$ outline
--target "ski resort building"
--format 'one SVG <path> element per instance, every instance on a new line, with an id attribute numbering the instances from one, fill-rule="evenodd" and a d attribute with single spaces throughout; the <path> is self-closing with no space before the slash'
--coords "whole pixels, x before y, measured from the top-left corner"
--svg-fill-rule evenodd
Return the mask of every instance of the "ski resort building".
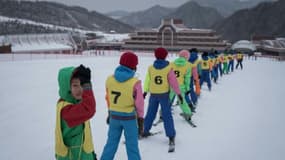
<path id="1" fill-rule="evenodd" d="M 124 44 L 122 47 L 123 49 L 138 50 L 152 50 L 158 47 L 163 47 L 171 51 L 177 51 L 183 49 L 197 48 L 200 51 L 209 51 L 212 49 L 216 50 L 221 51 L 229 46 L 226 41 L 221 39 L 220 36 L 215 33 L 215 31 L 208 29 L 198 29 L 188 28 L 183 24 L 182 20 L 176 19 L 163 19 L 161 24 L 158 28 L 145 30 L 141 31 L 137 31 L 129 35 L 131 38 L 124 40 Z"/>

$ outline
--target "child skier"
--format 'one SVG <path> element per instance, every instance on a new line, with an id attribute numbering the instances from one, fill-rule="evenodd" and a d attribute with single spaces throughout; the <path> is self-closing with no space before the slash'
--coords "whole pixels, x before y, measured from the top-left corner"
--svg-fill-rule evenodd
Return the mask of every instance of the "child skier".
<path id="1" fill-rule="evenodd" d="M 205 51 L 202 55 L 202 59 L 201 63 L 203 64 L 201 64 L 202 70 L 202 75 L 200 80 L 200 84 L 201 88 L 205 80 L 207 83 L 208 88 L 211 92 L 211 87 L 210 72 L 210 61 L 208 57 L 208 53 L 206 52 Z"/>
<path id="2" fill-rule="evenodd" d="M 232 51 L 228 56 L 229 63 L 228 68 L 228 73 L 229 71 L 233 72 L 234 70 L 234 57 Z"/>
<path id="3" fill-rule="evenodd" d="M 195 81 L 194 82 L 194 83 L 191 83 L 190 82 L 191 87 L 189 88 L 193 88 L 193 86 L 194 84 L 195 83 L 195 93 L 193 89 L 190 91 L 191 98 L 194 104 L 197 104 L 197 96 L 201 95 L 200 94 L 200 85 L 199 80 L 198 65 L 200 61 L 198 58 L 198 50 L 196 48 L 192 48 L 190 51 L 190 56 L 189 61 L 192 65 L 192 75 L 191 80 L 192 78 L 191 82 Z"/>
<path id="4" fill-rule="evenodd" d="M 147 112 L 144 123 L 144 137 L 147 137 L 151 135 L 150 130 L 152 126 L 154 120 L 156 116 L 159 104 L 161 107 L 163 120 L 164 124 L 164 128 L 166 132 L 166 135 L 169 139 L 169 152 L 174 152 L 175 138 L 176 132 L 174 126 L 173 118 L 171 112 L 171 105 L 169 97 L 170 86 L 178 96 L 181 103 L 183 103 L 183 98 L 179 89 L 179 85 L 173 70 L 169 64 L 165 59 L 168 53 L 166 49 L 162 48 L 157 48 L 154 53 L 156 58 L 153 65 L 149 66 L 145 79 L 144 86 L 144 98 L 147 94 L 147 92 L 150 92 L 149 104 Z"/>
<path id="5" fill-rule="evenodd" d="M 213 53 L 211 53 L 210 56 L 211 60 L 212 58 L 211 64 L 212 68 L 211 73 L 212 78 L 214 81 L 214 83 L 218 83 L 217 82 L 219 76 L 218 71 L 218 67 L 217 56 Z"/>
<path id="6" fill-rule="evenodd" d="M 227 51 L 225 51 L 223 57 L 223 74 L 228 74 L 228 68 L 229 70 L 228 65 L 228 56 Z"/>
<path id="7" fill-rule="evenodd" d="M 192 112 L 194 109 L 193 104 L 192 106 L 191 100 L 187 105 L 187 102 L 185 100 L 186 93 L 190 93 L 190 82 L 192 74 L 191 69 L 190 63 L 188 61 L 189 57 L 189 53 L 187 50 L 183 50 L 179 52 L 179 58 L 178 58 L 173 62 L 171 64 L 179 84 L 183 100 L 183 103 L 180 103 L 180 107 L 183 113 L 180 115 L 183 115 L 186 121 L 191 121 Z M 174 99 L 175 97 L 175 93 L 172 89 L 170 92 L 170 100 Z"/>
<path id="8" fill-rule="evenodd" d="M 222 77 L 223 73 L 222 66 L 223 62 L 223 58 L 219 53 L 217 50 L 215 53 L 215 56 L 217 56 L 217 63 L 219 72 L 218 70 L 219 74 L 220 72 L 220 77 Z"/>
<path id="9" fill-rule="evenodd" d="M 136 71 L 136 67 L 138 63 L 138 57 L 134 53 L 130 52 L 125 52 L 120 58 L 120 65 L 116 69 L 114 75 L 109 76 L 106 81 L 106 97 L 109 110 L 109 125 L 108 138 L 101 157 L 101 160 L 113 160 L 118 147 L 118 146 L 122 132 L 123 130 L 126 142 L 126 146 L 127 154 L 129 160 L 141 160 L 138 144 L 138 134 L 139 136 L 138 129 L 142 135 L 143 131 L 144 103 L 141 82 L 140 80 L 134 77 Z"/>
<path id="10" fill-rule="evenodd" d="M 236 69 L 238 69 L 239 64 L 242 70 L 243 68 L 242 62 L 243 60 L 243 55 L 240 51 L 237 55 L 237 59 L 236 57 L 237 61 Z"/>
<path id="11" fill-rule="evenodd" d="M 68 67 L 60 69 L 58 76 L 59 92 L 60 98 L 57 103 L 56 123 L 55 134 L 55 152 L 57 160 L 76 160 L 80 159 L 88 160 L 92 160 L 96 159 L 96 155 L 94 151 L 91 132 L 89 119 L 91 119 L 95 113 L 95 99 L 93 93 L 90 79 L 91 79 L 90 69 L 82 65 L 78 67 Z"/>

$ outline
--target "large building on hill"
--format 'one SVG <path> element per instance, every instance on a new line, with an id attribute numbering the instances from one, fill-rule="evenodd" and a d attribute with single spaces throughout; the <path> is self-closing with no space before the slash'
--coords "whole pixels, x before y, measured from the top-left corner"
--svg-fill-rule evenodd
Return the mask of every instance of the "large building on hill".
<path id="1" fill-rule="evenodd" d="M 207 29 L 198 29 L 188 28 L 183 24 L 182 20 L 174 19 L 164 19 L 161 24 L 158 28 L 140 31 L 136 31 L 136 32 L 129 35 L 130 39 L 124 40 L 124 44 L 122 47 L 123 49 L 138 50 L 152 50 L 158 47 L 163 47 L 171 51 L 177 51 L 183 49 L 197 48 L 200 51 L 209 51 L 212 49 L 220 51 L 225 50 L 228 46 L 225 40 L 222 40 L 219 35 L 216 34 L 215 31 Z"/>

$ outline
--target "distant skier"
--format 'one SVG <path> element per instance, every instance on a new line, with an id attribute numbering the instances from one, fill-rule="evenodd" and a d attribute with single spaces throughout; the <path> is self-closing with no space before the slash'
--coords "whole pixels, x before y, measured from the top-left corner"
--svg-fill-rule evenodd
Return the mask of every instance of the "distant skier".
<path id="1" fill-rule="evenodd" d="M 233 72 L 234 70 L 234 57 L 233 52 L 230 52 L 230 54 L 228 56 L 229 63 L 228 68 L 228 73 L 229 71 Z"/>
<path id="2" fill-rule="evenodd" d="M 236 60 L 237 58 L 237 63 L 236 68 L 237 70 L 239 65 L 240 66 L 242 70 L 243 68 L 243 63 L 242 65 L 243 58 L 243 54 L 240 52 L 238 52 L 237 56 Z"/>
<path id="3" fill-rule="evenodd" d="M 169 144 L 172 148 L 175 143 L 175 138 L 176 132 L 174 126 L 173 118 L 171 112 L 171 105 L 169 96 L 170 86 L 178 96 L 180 103 L 183 103 L 183 100 L 175 74 L 168 61 L 165 60 L 168 54 L 167 50 L 163 48 L 157 48 L 154 52 L 156 59 L 153 64 L 148 68 L 144 83 L 144 98 L 150 91 L 149 103 L 147 113 L 145 117 L 144 130 L 144 137 L 147 137 L 151 135 L 150 130 L 152 126 L 157 113 L 159 104 L 161 107 L 164 126 L 165 131 L 166 135 L 169 139 Z M 168 151 L 170 152 L 174 151 L 173 148 Z"/>
<path id="4" fill-rule="evenodd" d="M 191 82 L 195 81 L 192 83 L 190 83 L 191 93 L 190 91 L 191 98 L 194 104 L 195 103 L 196 105 L 197 101 L 197 96 L 200 96 L 200 82 L 199 77 L 198 68 L 200 61 L 198 55 L 198 50 L 196 48 L 192 48 L 190 51 L 190 56 L 189 61 L 192 65 L 192 71 Z M 194 84 L 195 83 L 195 93 L 193 88 Z"/>
<path id="5" fill-rule="evenodd" d="M 211 75 L 211 79 L 213 79 L 215 83 L 217 83 L 218 75 L 218 71 L 217 58 L 214 53 L 211 53 L 209 56 L 210 60 L 210 64 L 211 68 L 210 66 L 211 70 L 210 68 Z"/>
<path id="6" fill-rule="evenodd" d="M 202 55 L 201 68 L 202 66 L 202 76 L 200 80 L 200 84 L 201 88 L 204 82 L 205 80 L 207 83 L 208 88 L 211 92 L 211 87 L 210 72 L 210 61 L 208 57 L 208 52 L 204 52 Z"/>
<path id="7" fill-rule="evenodd" d="M 92 89 L 91 82 L 91 73 L 90 69 L 82 65 L 78 67 L 66 67 L 59 70 L 58 76 L 59 90 L 59 94 L 60 98 L 57 103 L 56 123 L 55 136 L 55 152 L 57 160 L 92 160 L 97 159 L 94 150 L 93 146 L 91 130 L 89 121 L 95 113 L 95 100 Z"/>
<path id="8" fill-rule="evenodd" d="M 218 68 L 220 75 L 221 78 L 223 75 L 222 65 L 223 63 L 223 57 L 218 53 L 220 52 L 216 52 L 215 54 L 217 57 L 217 62 Z"/>
<path id="9" fill-rule="evenodd" d="M 229 70 L 228 65 L 228 54 L 226 50 L 223 55 L 223 74 L 228 74 Z"/>
<path id="10" fill-rule="evenodd" d="M 109 76 L 106 81 L 106 98 L 109 110 L 109 115 L 107 121 L 109 124 L 108 138 L 101 157 L 101 160 L 113 160 L 118 147 L 118 146 L 122 132 L 124 132 L 126 143 L 126 147 L 127 155 L 129 160 L 140 160 L 141 158 L 139 151 L 138 140 L 139 134 L 143 134 L 143 125 L 144 107 L 144 103 L 141 82 L 140 80 L 134 77 L 137 68 L 136 67 L 138 63 L 138 57 L 134 53 L 130 52 L 125 52 L 120 58 L 120 65 L 116 69 L 113 75 Z"/>

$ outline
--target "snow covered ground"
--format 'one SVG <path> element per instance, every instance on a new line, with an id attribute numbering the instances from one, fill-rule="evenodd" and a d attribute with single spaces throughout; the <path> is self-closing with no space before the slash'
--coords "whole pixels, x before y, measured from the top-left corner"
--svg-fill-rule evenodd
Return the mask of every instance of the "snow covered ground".
<path id="1" fill-rule="evenodd" d="M 232 73 L 221 78 L 213 87 L 210 93 L 204 84 L 196 113 L 193 118 L 198 127 L 192 128 L 179 116 L 180 110 L 177 106 L 174 110 L 174 117 L 177 134 L 176 141 L 176 152 L 167 154 L 168 140 L 163 133 L 140 141 L 140 148 L 142 159 L 147 160 L 159 159 L 164 160 L 183 160 L 187 159 L 206 160 L 285 160 L 285 124 L 285 103 L 284 99 L 285 91 L 285 62 L 278 62 L 267 59 L 258 59 L 257 61 L 249 60 L 244 61 L 244 70 L 236 70 Z M 83 63 L 92 69 L 92 81 L 97 103 L 97 112 L 91 122 L 96 153 L 100 157 L 106 141 L 108 127 L 105 123 L 107 111 L 104 99 L 105 90 L 104 85 L 107 76 L 113 73 L 114 68 L 118 65 L 119 56 L 105 57 L 99 56 L 97 57 L 78 57 L 66 59 L 54 59 L 11 61 L 0 61 L 0 129 L 0 159 L 11 160 L 17 159 L 32 160 L 49 160 L 54 159 L 54 142 L 55 108 L 58 97 L 57 75 L 59 68 L 67 66 L 77 66 Z M 137 75 L 143 80 L 148 66 L 153 62 L 154 57 L 140 57 Z M 116 160 L 127 160 L 125 148 L 122 142 L 117 152 Z M 154 131 L 163 131 L 162 124 L 152 129 Z M 168 59 L 173 60 L 174 56 Z M 147 110 L 147 100 L 145 110 Z"/>

